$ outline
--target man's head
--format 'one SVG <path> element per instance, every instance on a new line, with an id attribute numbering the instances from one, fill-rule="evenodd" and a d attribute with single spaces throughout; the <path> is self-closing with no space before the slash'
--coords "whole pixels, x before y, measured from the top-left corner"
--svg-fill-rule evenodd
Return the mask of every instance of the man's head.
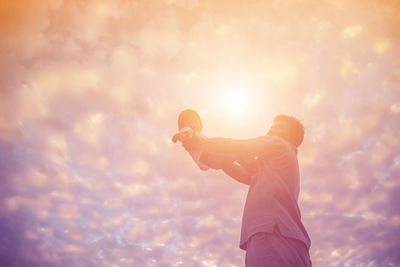
<path id="1" fill-rule="evenodd" d="M 202 130 L 202 125 L 201 120 L 199 114 L 195 111 L 191 109 L 188 109 L 183 111 L 179 114 L 178 121 L 178 129 L 180 130 L 185 127 L 189 127 L 190 128 L 194 131 L 201 132 Z"/>
<path id="2" fill-rule="evenodd" d="M 291 143 L 297 147 L 299 147 L 303 141 L 304 135 L 304 128 L 300 121 L 292 117 L 286 115 L 280 114 L 275 117 L 274 122 L 269 131 L 268 130 L 268 135 L 273 135 L 278 136 L 282 138 Z"/>

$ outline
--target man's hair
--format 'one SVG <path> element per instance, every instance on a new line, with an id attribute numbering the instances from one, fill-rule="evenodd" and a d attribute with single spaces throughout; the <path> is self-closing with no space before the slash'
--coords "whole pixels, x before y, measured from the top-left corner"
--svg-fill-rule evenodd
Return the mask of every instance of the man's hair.
<path id="1" fill-rule="evenodd" d="M 201 131 L 202 129 L 202 125 L 201 120 L 199 115 L 196 111 L 191 109 L 188 109 L 181 112 L 178 117 L 178 129 L 180 130 L 185 127 L 194 122 L 198 122 L 200 127 L 200 129 L 192 129 L 194 130 Z"/>
<path id="2" fill-rule="evenodd" d="M 295 118 L 293 117 L 282 114 L 278 114 L 274 119 L 274 123 L 281 121 L 287 123 L 289 126 L 289 132 L 287 138 L 291 139 L 290 140 L 286 140 L 293 144 L 297 147 L 298 147 L 302 144 L 304 137 L 304 128 L 301 122 Z"/>

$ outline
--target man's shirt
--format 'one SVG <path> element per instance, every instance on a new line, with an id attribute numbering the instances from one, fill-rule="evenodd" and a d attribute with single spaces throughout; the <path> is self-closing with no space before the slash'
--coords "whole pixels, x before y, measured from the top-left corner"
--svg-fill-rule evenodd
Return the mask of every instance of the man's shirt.
<path id="1" fill-rule="evenodd" d="M 202 155 L 202 151 L 200 150 L 188 150 L 188 152 L 191 156 L 194 161 L 202 171 L 206 171 L 206 170 L 210 169 L 210 167 L 200 161 L 201 155 Z"/>
<path id="2" fill-rule="evenodd" d="M 310 239 L 301 221 L 301 214 L 297 203 L 300 189 L 299 180 L 299 171 L 297 157 L 297 148 L 290 143 L 279 137 L 266 135 L 256 138 L 245 140 L 235 140 L 223 138 L 212 138 L 204 147 L 207 152 L 232 157 L 236 157 L 238 161 L 242 161 L 255 162 L 256 166 L 252 174 L 242 220 L 240 244 L 240 248 L 246 250 L 246 243 L 253 234 L 260 232 L 273 232 L 276 224 L 283 236 L 296 239 L 301 241 L 309 248 L 311 244 Z"/>

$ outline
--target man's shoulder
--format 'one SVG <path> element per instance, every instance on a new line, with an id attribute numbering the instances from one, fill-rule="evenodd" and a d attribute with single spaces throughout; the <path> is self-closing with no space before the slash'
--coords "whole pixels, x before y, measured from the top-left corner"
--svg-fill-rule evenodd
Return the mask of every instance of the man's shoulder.
<path id="1" fill-rule="evenodd" d="M 294 151 L 297 156 L 297 148 L 292 144 L 281 137 L 273 135 L 265 135 L 257 138 L 262 143 L 266 144 L 272 149 L 277 152 L 284 153 L 289 153 Z"/>
<path id="2" fill-rule="evenodd" d="M 278 136 L 270 135 L 265 135 L 263 136 L 257 137 L 254 139 L 261 141 L 259 142 L 263 142 L 278 145 L 285 145 L 286 143 L 286 141 L 282 138 Z"/>

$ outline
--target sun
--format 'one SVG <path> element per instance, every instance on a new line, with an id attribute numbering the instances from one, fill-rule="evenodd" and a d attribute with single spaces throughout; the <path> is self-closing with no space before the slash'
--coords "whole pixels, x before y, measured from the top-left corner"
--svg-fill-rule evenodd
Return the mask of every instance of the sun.
<path id="1" fill-rule="evenodd" d="M 225 108 L 226 112 L 227 112 L 233 116 L 243 116 L 246 110 L 248 110 L 248 97 L 245 92 L 239 91 L 230 91 L 225 93 L 225 103 L 223 104 Z"/>
<path id="2" fill-rule="evenodd" d="M 264 94 L 260 94 L 261 88 L 256 78 L 244 71 L 224 71 L 218 72 L 207 80 L 206 86 L 207 90 L 205 94 L 206 97 L 202 99 L 208 121 L 213 134 L 220 135 L 226 134 L 234 138 L 241 138 L 247 136 L 255 131 L 259 127 L 258 120 L 260 111 L 264 111 L 265 104 L 260 100 L 264 99 Z"/>
<path id="3" fill-rule="evenodd" d="M 246 84 L 234 83 L 232 84 L 228 84 L 224 86 L 220 93 L 219 101 L 220 111 L 223 117 L 233 120 L 237 119 L 241 119 L 249 112 L 251 99 L 250 98 L 250 91 L 248 87 L 247 89 Z"/>

